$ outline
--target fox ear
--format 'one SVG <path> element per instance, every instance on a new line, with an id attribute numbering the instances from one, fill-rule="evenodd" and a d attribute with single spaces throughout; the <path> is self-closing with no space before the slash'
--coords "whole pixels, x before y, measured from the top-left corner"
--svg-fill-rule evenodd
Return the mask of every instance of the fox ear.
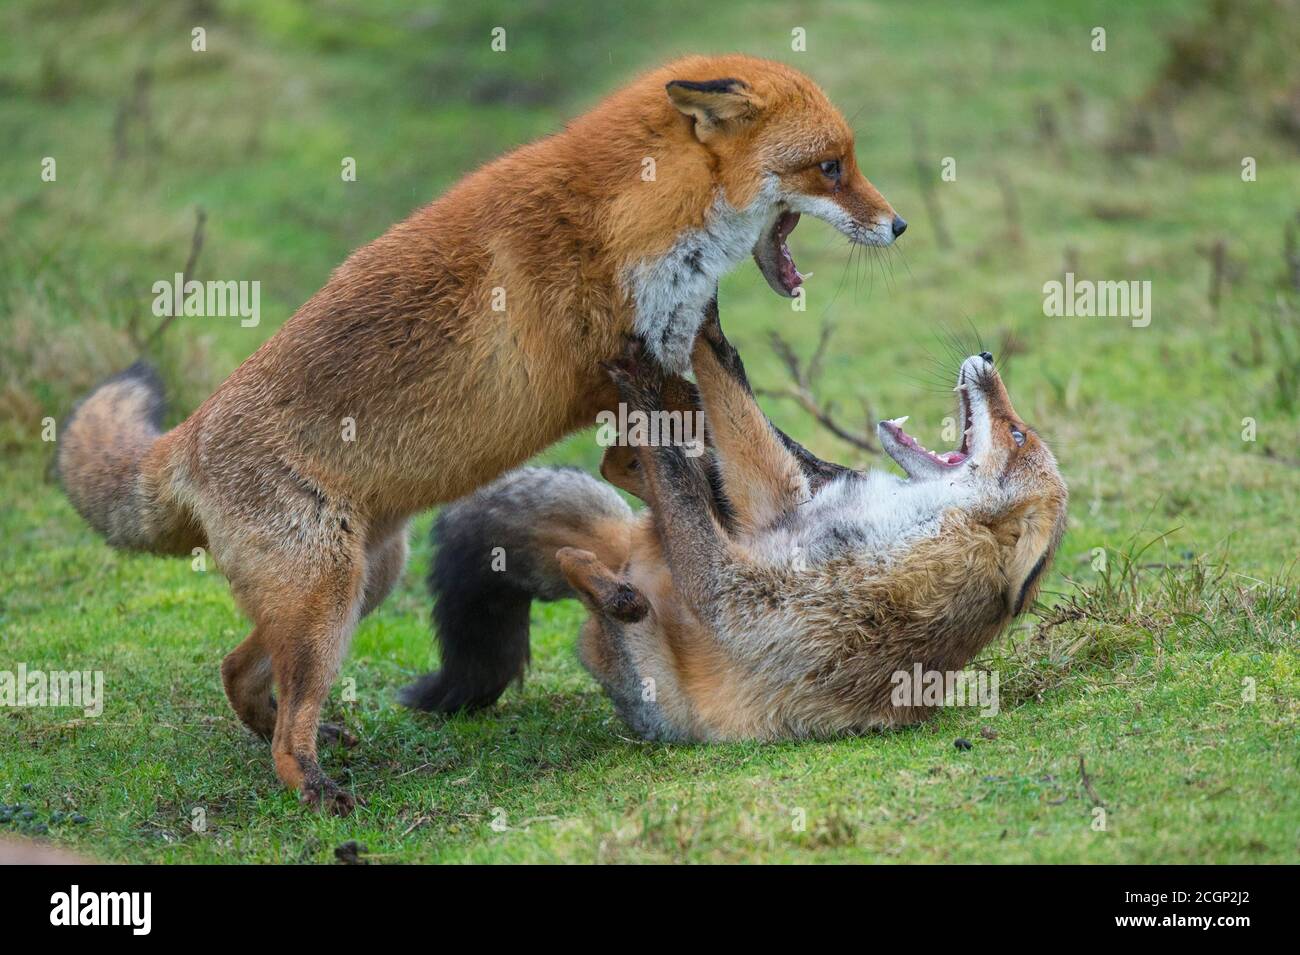
<path id="1" fill-rule="evenodd" d="M 745 120 L 756 114 L 761 107 L 761 103 L 744 81 L 726 78 L 700 82 L 675 79 L 666 85 L 668 97 L 679 111 L 695 120 L 697 135 L 701 138 L 718 131 L 728 123 Z"/>
<path id="2" fill-rule="evenodd" d="M 1006 568 L 1007 590 L 1007 607 L 1012 616 L 1019 615 L 1036 596 L 1042 576 L 1050 561 L 1059 537 L 1055 521 L 1040 509 L 1033 508 L 1022 514 L 1020 533 Z"/>

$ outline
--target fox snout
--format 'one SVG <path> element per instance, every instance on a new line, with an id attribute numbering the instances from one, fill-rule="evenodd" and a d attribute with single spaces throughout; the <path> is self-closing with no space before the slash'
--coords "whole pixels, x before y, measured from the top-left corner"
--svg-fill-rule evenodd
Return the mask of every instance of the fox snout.
<path id="1" fill-rule="evenodd" d="M 850 186 L 831 194 L 832 200 L 837 200 L 846 213 L 852 218 L 855 227 L 853 231 L 842 230 L 854 241 L 862 244 L 882 246 L 889 245 L 906 230 L 907 222 L 896 212 L 888 201 L 865 176 L 855 170 L 855 181 Z"/>
<path id="2" fill-rule="evenodd" d="M 792 212 L 805 213 L 827 222 L 855 243 L 873 246 L 888 246 L 904 233 L 908 224 L 879 191 L 856 167 L 851 153 L 842 162 L 828 163 L 830 173 L 819 169 L 819 176 L 802 176 L 781 198 Z"/>
<path id="3" fill-rule="evenodd" d="M 884 449 L 895 459 L 910 477 L 923 480 L 962 475 L 968 478 L 977 471 L 979 476 L 1006 474 L 1007 467 L 1021 461 L 1035 462 L 1035 451 L 1042 448 L 1040 439 L 1015 411 L 991 353 L 985 351 L 962 360 L 955 388 L 959 402 L 955 420 L 961 423 L 960 442 L 954 450 L 946 452 L 931 451 L 902 429 L 907 417 L 879 422 L 878 430 Z"/>
<path id="4" fill-rule="evenodd" d="M 855 243 L 873 246 L 888 246 L 907 229 L 907 223 L 873 185 L 856 168 L 850 155 L 845 161 L 830 160 L 814 165 L 795 175 L 786 177 L 770 224 L 761 234 L 753 252 L 755 260 L 774 291 L 791 298 L 802 284 L 803 276 L 796 268 L 787 240 L 804 213 L 827 222 Z"/>

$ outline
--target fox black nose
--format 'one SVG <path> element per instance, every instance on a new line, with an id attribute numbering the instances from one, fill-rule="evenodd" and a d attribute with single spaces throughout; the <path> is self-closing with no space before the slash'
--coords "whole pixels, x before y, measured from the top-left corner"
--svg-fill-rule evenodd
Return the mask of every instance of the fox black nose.
<path id="1" fill-rule="evenodd" d="M 901 236 L 906 230 L 908 223 L 902 217 L 895 215 L 891 223 L 892 233 L 894 237 Z"/>
<path id="2" fill-rule="evenodd" d="M 979 356 L 988 363 L 991 364 L 995 361 L 991 353 L 985 351 L 980 353 L 979 352 Z"/>

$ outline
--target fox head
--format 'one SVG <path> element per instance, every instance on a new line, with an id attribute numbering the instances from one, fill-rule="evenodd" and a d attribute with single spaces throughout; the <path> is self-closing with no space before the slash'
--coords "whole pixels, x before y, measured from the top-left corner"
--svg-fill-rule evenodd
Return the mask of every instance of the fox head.
<path id="1" fill-rule="evenodd" d="M 877 431 L 884 448 L 914 481 L 946 481 L 968 501 L 972 516 L 989 528 L 998 544 L 1008 614 L 1016 615 L 1034 602 L 1042 575 L 1052 559 L 1065 529 L 1068 492 L 1054 457 L 1042 438 L 1016 413 L 990 353 L 983 352 L 963 360 L 957 377 L 958 417 L 963 429 L 958 449 L 943 453 L 930 452 L 901 428 L 905 418 L 879 423 Z"/>
<path id="2" fill-rule="evenodd" d="M 775 62 L 736 55 L 693 59 L 671 66 L 674 77 L 664 88 L 672 105 L 691 122 L 693 135 L 713 156 L 716 176 L 733 205 L 742 208 L 757 200 L 766 200 L 769 217 L 753 249 L 754 258 L 771 287 L 779 294 L 793 298 L 803 281 L 785 242 L 804 212 L 824 220 L 857 244 L 889 246 L 908 225 L 859 169 L 852 130 L 819 87 L 803 73 Z"/>

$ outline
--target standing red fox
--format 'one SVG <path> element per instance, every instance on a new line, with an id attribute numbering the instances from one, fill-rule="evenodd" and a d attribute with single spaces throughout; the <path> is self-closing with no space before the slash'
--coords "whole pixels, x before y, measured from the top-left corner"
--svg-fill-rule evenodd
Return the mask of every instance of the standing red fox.
<path id="1" fill-rule="evenodd" d="M 802 282 L 784 241 L 804 211 L 830 223 L 855 242 L 886 246 L 906 225 L 859 171 L 849 125 L 809 78 L 779 63 L 732 55 L 686 58 L 645 75 L 555 135 L 521 148 L 470 174 L 443 196 L 349 257 L 324 286 L 182 424 L 161 434 L 159 388 L 147 369 L 134 368 L 93 391 L 63 428 L 57 457 L 64 487 L 80 514 L 114 546 L 175 555 L 206 546 L 255 627 L 221 666 L 225 690 L 236 713 L 254 731 L 271 738 L 276 773 L 307 800 L 346 814 L 354 800 L 321 772 L 316 753 L 319 714 L 358 619 L 384 599 L 404 567 L 410 515 L 472 491 L 618 402 L 600 363 L 619 354 L 623 336 L 634 331 L 665 369 L 685 371 L 705 307 L 722 276 L 751 252 L 773 290 L 789 297 Z"/>

